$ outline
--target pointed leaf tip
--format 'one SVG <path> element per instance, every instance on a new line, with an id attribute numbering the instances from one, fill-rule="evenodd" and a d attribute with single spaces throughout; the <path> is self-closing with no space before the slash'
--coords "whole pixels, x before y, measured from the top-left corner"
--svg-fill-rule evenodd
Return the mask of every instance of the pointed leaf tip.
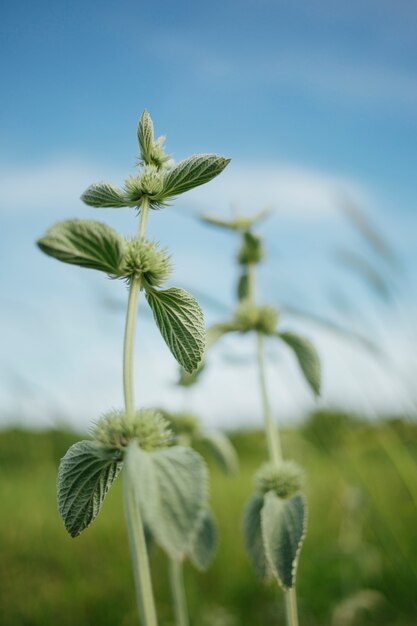
<path id="1" fill-rule="evenodd" d="M 178 362 L 188 373 L 192 373 L 199 365 L 204 355 L 206 338 L 203 313 L 196 299 L 183 289 L 172 288 L 159 291 L 153 290 L 147 292 L 146 297 L 153 312 L 156 323 L 167 345 Z"/>
<path id="2" fill-rule="evenodd" d="M 81 441 L 70 447 L 60 463 L 57 481 L 58 509 L 67 531 L 72 537 L 76 537 L 93 522 L 99 512 L 105 497 L 114 481 L 120 471 L 122 464 L 113 460 L 113 456 L 90 441 Z"/>
<path id="3" fill-rule="evenodd" d="M 261 512 L 261 520 L 263 543 L 268 564 L 270 569 L 276 578 L 281 587 L 286 591 L 295 585 L 299 554 L 305 537 L 307 520 L 305 499 L 303 495 L 299 493 L 285 500 L 278 497 L 274 492 L 270 491 L 264 497 L 264 505 Z"/>
<path id="4" fill-rule="evenodd" d="M 315 395 L 319 397 L 321 389 L 321 366 L 318 354 L 314 346 L 307 338 L 291 332 L 281 332 L 276 335 L 283 340 L 294 352 L 305 378 Z"/>

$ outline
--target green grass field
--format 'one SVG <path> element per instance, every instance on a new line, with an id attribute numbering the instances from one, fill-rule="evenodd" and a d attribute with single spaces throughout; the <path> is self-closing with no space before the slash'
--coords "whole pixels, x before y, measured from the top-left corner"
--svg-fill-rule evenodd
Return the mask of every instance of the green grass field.
<path id="1" fill-rule="evenodd" d="M 309 527 L 299 566 L 298 589 L 301 626 L 343 626 L 373 624 L 380 626 L 413 626 L 417 621 L 417 426 L 398 420 L 370 425 L 341 414 L 316 413 L 300 429 L 284 431 L 284 450 L 306 468 L 306 489 L 309 505 Z M 67 536 L 56 509 L 55 481 L 59 459 L 78 436 L 58 431 L 39 433 L 10 430 L 0 433 L 0 497 L 2 514 L 0 520 L 0 624 L 8 626 L 137 626 L 136 609 L 124 522 L 119 479 L 107 498 L 99 516 L 92 526 L 75 540 Z M 193 626 L 255 626 L 284 625 L 282 594 L 273 584 L 260 584 L 252 571 L 243 547 L 240 528 L 242 509 L 252 490 L 252 474 L 266 456 L 263 437 L 257 432 L 244 432 L 233 436 L 241 461 L 241 472 L 236 478 L 225 478 L 216 468 L 212 467 L 211 500 L 218 521 L 220 542 L 217 556 L 208 574 L 198 574 L 187 565 L 186 576 L 191 617 Z M 154 580 L 161 626 L 173 625 L 167 582 L 167 571 L 165 557 L 156 550 L 152 555 Z"/>

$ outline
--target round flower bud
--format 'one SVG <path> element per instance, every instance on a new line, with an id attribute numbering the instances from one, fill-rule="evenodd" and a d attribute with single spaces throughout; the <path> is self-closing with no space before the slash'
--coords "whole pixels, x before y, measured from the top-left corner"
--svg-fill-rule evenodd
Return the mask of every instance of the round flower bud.
<path id="1" fill-rule="evenodd" d="M 94 438 L 99 444 L 108 449 L 124 451 L 131 440 L 136 439 L 141 448 L 148 451 L 154 451 L 169 446 L 173 437 L 168 421 L 158 411 L 151 409 L 141 409 L 131 416 L 126 415 L 123 411 L 117 411 L 106 414 L 98 421 L 93 429 L 92 434 Z"/>
<path id="2" fill-rule="evenodd" d="M 303 471 L 294 461 L 283 461 L 278 466 L 272 463 L 264 463 L 255 475 L 255 485 L 258 491 L 265 493 L 272 491 L 281 498 L 287 498 L 293 495 L 301 489 L 303 482 Z"/>
<path id="3" fill-rule="evenodd" d="M 173 431 L 175 435 L 181 435 L 183 434 L 188 435 L 192 438 L 198 436 L 201 432 L 201 426 L 198 417 L 190 413 L 181 412 L 179 413 L 169 414 L 168 420 Z"/>
<path id="4" fill-rule="evenodd" d="M 276 330 L 279 316 L 278 311 L 272 307 L 268 306 L 263 306 L 258 309 L 257 330 L 265 334 L 270 335 L 274 334 Z"/>
<path id="5" fill-rule="evenodd" d="M 154 199 L 158 199 L 163 189 L 163 173 L 161 173 L 156 165 L 146 165 L 141 173 L 135 176 L 128 177 L 125 181 L 125 191 L 130 201 L 140 203 L 143 196 L 147 196 L 152 201 Z"/>
<path id="6" fill-rule="evenodd" d="M 122 264 L 122 275 L 129 279 L 138 278 L 142 278 L 145 284 L 151 287 L 160 287 L 168 278 L 172 271 L 172 266 L 170 258 L 166 250 L 160 248 L 158 243 L 150 240 L 132 239 L 126 241 Z"/>
<path id="7" fill-rule="evenodd" d="M 264 255 L 264 250 L 261 238 L 257 235 L 250 232 L 245 232 L 243 236 L 243 241 L 240 249 L 238 255 L 238 262 L 243 265 L 251 264 L 255 264 L 260 262 Z"/>
<path id="8" fill-rule="evenodd" d="M 258 309 L 255 305 L 250 302 L 243 300 L 239 305 L 235 311 L 234 320 L 237 326 L 241 332 L 246 332 L 250 330 L 255 330 L 258 319 Z"/>
<path id="9" fill-rule="evenodd" d="M 268 306 L 258 307 L 245 299 L 239 305 L 235 312 L 234 320 L 241 333 L 242 332 L 247 332 L 251 330 L 255 330 L 269 335 L 273 334 L 276 330 L 278 319 L 278 312 L 273 308 Z"/>

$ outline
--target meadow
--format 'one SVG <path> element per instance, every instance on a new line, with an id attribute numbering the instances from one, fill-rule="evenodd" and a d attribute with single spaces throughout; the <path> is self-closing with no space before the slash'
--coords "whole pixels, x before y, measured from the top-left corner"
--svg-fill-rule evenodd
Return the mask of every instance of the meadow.
<path id="1" fill-rule="evenodd" d="M 303 626 L 362 626 L 370 624 L 381 626 L 411 626 L 417 622 L 417 535 L 415 522 L 417 506 L 417 424 L 398 418 L 370 423 L 343 413 L 321 411 L 312 414 L 296 428 L 283 430 L 284 450 L 305 468 L 307 497 L 309 505 L 309 529 L 301 557 L 297 584 L 300 619 Z M 76 539 L 71 539 L 64 529 L 56 506 L 56 475 L 59 461 L 69 446 L 80 438 L 78 434 L 59 430 L 35 432 L 14 429 L 0 432 L 0 495 L 2 506 L 0 521 L 0 622 L 6 626 L 132 626 L 138 624 L 123 512 L 120 476 L 106 499 L 102 511 L 93 526 Z M 194 626 L 267 626 L 285 622 L 282 595 L 272 580 L 269 585 L 259 583 L 248 560 L 241 538 L 241 517 L 243 508 L 252 491 L 252 475 L 267 453 L 262 432 L 247 431 L 230 434 L 240 456 L 241 468 L 238 476 L 225 478 L 214 465 L 211 469 L 211 502 L 218 524 L 220 543 L 215 560 L 207 573 L 198 575 L 188 564 L 185 572 L 191 622 Z M 161 626 L 173 626 L 165 557 L 154 547 L 151 551 L 154 584 Z"/>

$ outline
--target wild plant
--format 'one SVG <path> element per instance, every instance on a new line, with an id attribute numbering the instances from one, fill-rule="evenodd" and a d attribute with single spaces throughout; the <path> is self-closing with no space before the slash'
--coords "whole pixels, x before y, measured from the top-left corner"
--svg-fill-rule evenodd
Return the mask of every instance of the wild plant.
<path id="1" fill-rule="evenodd" d="M 272 306 L 258 305 L 256 301 L 256 269 L 263 259 L 265 254 L 263 242 L 260 236 L 254 232 L 254 227 L 267 215 L 265 210 L 250 218 L 238 215 L 231 221 L 208 217 L 203 218 L 207 223 L 237 232 L 240 237 L 240 246 L 237 257 L 239 268 L 239 278 L 237 286 L 237 306 L 231 319 L 210 327 L 207 333 L 207 345 L 212 346 L 227 333 L 253 334 L 256 339 L 258 375 L 263 408 L 265 433 L 270 460 L 259 468 L 254 478 L 255 490 L 244 511 L 243 526 L 245 545 L 255 570 L 262 580 L 274 577 L 284 592 L 286 614 L 288 626 L 298 626 L 298 617 L 295 586 L 299 555 L 306 531 L 307 517 L 306 499 L 302 491 L 303 471 L 294 461 L 284 459 L 279 430 L 272 414 L 267 386 L 264 347 L 265 341 L 279 341 L 292 350 L 307 382 L 316 396 L 320 393 L 321 376 L 320 363 L 316 350 L 308 339 L 295 333 L 279 329 L 279 311 Z M 191 384 L 204 366 L 200 366 L 192 376 L 183 371 L 182 384 Z"/>
<path id="2" fill-rule="evenodd" d="M 66 529 L 75 538 L 91 524 L 98 514 L 106 495 L 119 473 L 123 469 L 123 498 L 139 613 L 144 626 L 157 626 L 157 617 L 145 533 L 145 528 L 174 563 L 178 563 L 200 548 L 199 537 L 204 537 L 204 524 L 206 519 L 208 479 L 206 466 L 201 456 L 188 446 L 176 445 L 169 423 L 157 409 L 136 409 L 134 398 L 133 352 L 139 293 L 143 291 L 164 340 L 179 364 L 189 373 L 199 367 L 205 348 L 205 330 L 202 310 L 193 296 L 177 287 L 162 288 L 172 271 L 170 255 L 160 244 L 145 237 L 149 211 L 165 207 L 177 196 L 209 181 L 222 172 L 230 160 L 213 154 L 199 154 L 176 164 L 164 150 L 164 137 L 154 138 L 153 121 L 146 110 L 140 118 L 137 133 L 140 153 L 138 174 L 126 178 L 123 189 L 108 183 L 94 183 L 81 196 L 86 205 L 97 208 L 115 208 L 130 207 L 136 210 L 139 217 L 139 231 L 137 236 L 125 238 L 105 224 L 97 221 L 73 219 L 57 223 L 37 242 L 43 252 L 63 262 L 101 271 L 113 279 L 123 279 L 129 289 L 123 349 L 123 374 L 124 408 L 102 416 L 92 429 L 92 439 L 81 441 L 70 447 L 60 464 L 57 483 L 58 508 Z"/>

